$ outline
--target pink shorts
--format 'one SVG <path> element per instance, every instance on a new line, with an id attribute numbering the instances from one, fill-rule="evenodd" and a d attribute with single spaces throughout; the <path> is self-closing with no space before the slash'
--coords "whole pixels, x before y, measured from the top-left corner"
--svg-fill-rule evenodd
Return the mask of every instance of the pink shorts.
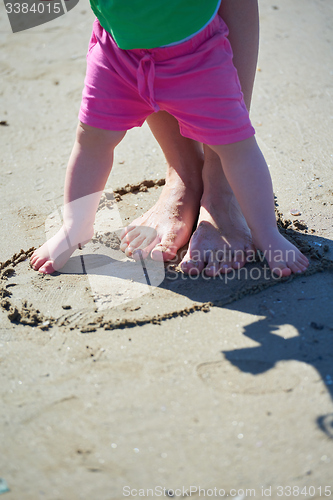
<path id="1" fill-rule="evenodd" d="M 217 16 L 207 27 L 189 40 L 173 46 L 150 49 L 123 50 L 118 47 L 109 33 L 102 28 L 96 18 L 87 56 L 87 70 L 79 118 L 82 123 L 95 127 L 108 130 L 122 131 L 142 125 L 149 115 L 160 110 L 166 111 L 178 119 L 181 135 L 201 142 L 213 145 L 234 143 L 252 137 L 255 132 L 251 124 L 243 98 L 237 72 L 232 62 L 232 50 L 227 38 L 228 29 L 221 17 Z"/>

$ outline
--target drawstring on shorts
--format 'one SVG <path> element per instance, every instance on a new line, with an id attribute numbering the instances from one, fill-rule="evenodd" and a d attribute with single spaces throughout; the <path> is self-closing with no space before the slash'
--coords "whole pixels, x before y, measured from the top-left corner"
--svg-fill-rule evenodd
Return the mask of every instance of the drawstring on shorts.
<path id="1" fill-rule="evenodd" d="M 139 95 L 147 102 L 152 106 L 155 112 L 161 110 L 155 100 L 154 93 L 155 67 L 155 62 L 153 58 L 150 54 L 146 54 L 141 58 L 137 72 L 137 79 Z"/>

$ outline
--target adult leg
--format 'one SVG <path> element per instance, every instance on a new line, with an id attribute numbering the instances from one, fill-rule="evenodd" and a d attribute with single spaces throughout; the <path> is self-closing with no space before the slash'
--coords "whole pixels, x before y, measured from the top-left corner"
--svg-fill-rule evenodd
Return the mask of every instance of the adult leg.
<path id="1" fill-rule="evenodd" d="M 48 274 L 62 268 L 76 248 L 90 240 L 93 235 L 93 225 L 99 201 L 112 167 L 114 149 L 127 132 L 102 130 L 81 123 L 78 125 L 76 138 L 66 171 L 64 198 L 63 226 L 53 237 L 33 253 L 30 261 L 32 268 L 42 273 Z"/>
<path id="2" fill-rule="evenodd" d="M 130 257 L 137 248 L 142 248 L 145 254 L 151 252 L 151 257 L 156 260 L 171 260 L 176 254 L 179 249 L 187 243 L 191 234 L 198 214 L 202 192 L 202 181 L 203 151 L 201 145 L 180 135 L 178 121 L 167 112 L 161 111 L 148 116 L 147 121 L 162 149 L 168 164 L 166 176 L 166 182 L 157 203 L 147 212 L 132 222 L 130 226 L 126 228 L 121 235 L 121 249 Z M 145 227 L 152 228 L 156 231 L 156 237 L 152 243 L 145 248 Z"/>
<path id="3" fill-rule="evenodd" d="M 177 250 L 187 242 L 186 238 L 198 215 L 197 208 L 199 204 L 202 191 L 202 153 L 199 145 L 181 136 L 176 120 L 165 112 L 152 114 L 146 121 L 160 144 L 168 162 L 167 183 L 157 204 L 145 214 L 130 225 L 140 231 L 140 226 L 145 225 L 156 229 L 161 244 L 152 249 L 151 256 L 159 259 L 161 250 L 165 260 L 172 258 Z M 245 222 L 233 193 L 221 169 L 220 159 L 211 149 L 206 148 L 203 174 L 204 190 L 201 203 L 198 226 L 190 242 L 189 249 L 182 262 L 182 267 L 185 272 L 194 273 L 201 271 L 208 263 L 207 274 L 215 274 L 224 265 L 238 267 L 244 264 L 244 250 L 251 247 L 250 232 Z M 247 107 L 250 108 L 252 92 L 257 60 L 259 31 L 257 0 L 223 0 L 219 13 L 229 27 L 229 38 L 234 52 L 234 63 L 237 69 Z M 136 242 L 128 230 L 123 233 L 122 248 L 129 256 L 137 247 L 135 242 L 141 243 L 135 232 Z M 211 258 L 206 259 L 205 255 L 212 255 L 210 249 L 227 249 L 225 259 L 216 266 Z M 170 201 L 165 205 L 165 199 Z"/>
<path id="4" fill-rule="evenodd" d="M 229 272 L 244 265 L 246 258 L 247 252 L 253 250 L 250 231 L 227 179 L 221 168 L 220 157 L 211 149 L 206 146 L 203 176 L 204 190 L 199 215 L 197 228 L 190 241 L 188 250 L 181 263 L 181 267 L 184 272 L 191 274 L 196 274 L 204 269 L 207 275 L 213 276 L 221 272 Z M 259 33 L 259 25 L 258 4 L 257 0 L 223 0 L 219 12 L 229 29 L 229 38 L 233 51 L 233 62 L 237 70 L 246 106 L 249 111 L 250 109 L 258 55 Z"/>
<path id="5" fill-rule="evenodd" d="M 222 168 L 219 156 L 205 145 L 205 161 L 203 171 L 203 180 L 204 190 L 200 205 L 200 209 L 197 227 L 191 238 L 187 251 L 181 263 L 182 270 L 186 273 L 195 275 L 205 270 L 205 275 L 214 276 L 221 272 L 225 273 L 243 266 L 246 262 L 246 258 L 254 249 L 252 242 L 251 233 L 238 203 Z"/>

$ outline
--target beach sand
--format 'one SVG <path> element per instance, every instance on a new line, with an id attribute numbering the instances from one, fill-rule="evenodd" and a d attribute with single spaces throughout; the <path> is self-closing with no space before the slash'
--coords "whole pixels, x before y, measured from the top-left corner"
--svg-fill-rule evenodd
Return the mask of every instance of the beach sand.
<path id="1" fill-rule="evenodd" d="M 297 498 L 332 498 L 333 430 L 333 190 L 332 186 L 333 78 L 333 7 L 330 0 L 260 1 L 261 44 L 251 117 L 272 175 L 280 230 L 304 250 L 312 263 L 304 275 L 276 281 L 258 274 L 264 263 L 249 264 L 239 275 L 217 279 L 191 279 L 179 272 L 176 263 L 166 268 L 150 263 L 144 268 L 125 259 L 117 247 L 117 231 L 157 201 L 165 175 L 166 162 L 147 126 L 131 130 L 116 150 L 114 166 L 98 214 L 100 229 L 93 242 L 74 254 L 64 272 L 45 277 L 30 268 L 28 258 L 33 248 L 41 245 L 60 217 L 65 169 L 74 139 L 85 72 L 85 59 L 93 18 L 87 1 L 82 0 L 70 13 L 42 26 L 13 35 L 2 3 L 0 7 L 0 100 L 0 215 L 2 235 L 0 242 L 0 394 L 0 475 L 11 489 L 3 495 L 8 500 L 122 499 L 126 496 L 168 496 L 190 493 L 196 498 L 200 496 L 228 495 L 237 498 L 290 498 L 288 486 Z M 106 230 L 110 213 L 114 215 L 111 231 Z"/>

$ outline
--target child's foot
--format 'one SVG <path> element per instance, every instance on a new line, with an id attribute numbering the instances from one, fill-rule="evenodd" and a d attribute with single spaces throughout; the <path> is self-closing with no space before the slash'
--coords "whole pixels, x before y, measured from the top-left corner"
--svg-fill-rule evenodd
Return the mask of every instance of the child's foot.
<path id="1" fill-rule="evenodd" d="M 126 227 L 121 234 L 121 250 L 129 257 L 135 255 L 135 251 L 141 249 L 143 258 L 146 258 L 150 253 L 152 260 L 162 260 L 167 261 L 173 259 L 177 253 L 178 249 L 187 243 L 192 231 L 198 213 L 201 194 L 201 179 L 199 179 L 197 184 L 193 186 L 192 179 L 182 180 L 176 175 L 166 183 L 156 204 L 149 210 L 141 216 L 133 221 L 130 226 Z"/>
<path id="2" fill-rule="evenodd" d="M 253 233 L 253 240 L 257 248 L 261 250 L 272 272 L 281 277 L 285 277 L 290 275 L 293 273 L 301 273 L 305 271 L 309 265 L 308 259 L 291 243 L 280 234 L 277 228 L 273 228 L 257 236 Z"/>
<path id="3" fill-rule="evenodd" d="M 50 274 L 61 269 L 66 263 L 75 250 L 89 241 L 93 235 L 93 228 L 80 231 L 66 228 L 64 225 L 52 238 L 51 238 L 32 254 L 30 261 L 31 267 L 35 270 L 45 274 Z"/>
<path id="4" fill-rule="evenodd" d="M 197 228 L 191 238 L 187 252 L 181 263 L 181 268 L 183 272 L 192 275 L 196 275 L 204 271 L 207 276 L 215 276 L 221 273 L 227 273 L 233 270 L 243 267 L 250 252 L 254 252 L 250 231 L 248 227 L 237 202 L 232 192 L 226 192 L 224 185 L 223 193 L 220 191 L 214 195 L 213 190 L 205 190 L 202 200 Z M 218 177 L 215 181 L 219 183 Z"/>

